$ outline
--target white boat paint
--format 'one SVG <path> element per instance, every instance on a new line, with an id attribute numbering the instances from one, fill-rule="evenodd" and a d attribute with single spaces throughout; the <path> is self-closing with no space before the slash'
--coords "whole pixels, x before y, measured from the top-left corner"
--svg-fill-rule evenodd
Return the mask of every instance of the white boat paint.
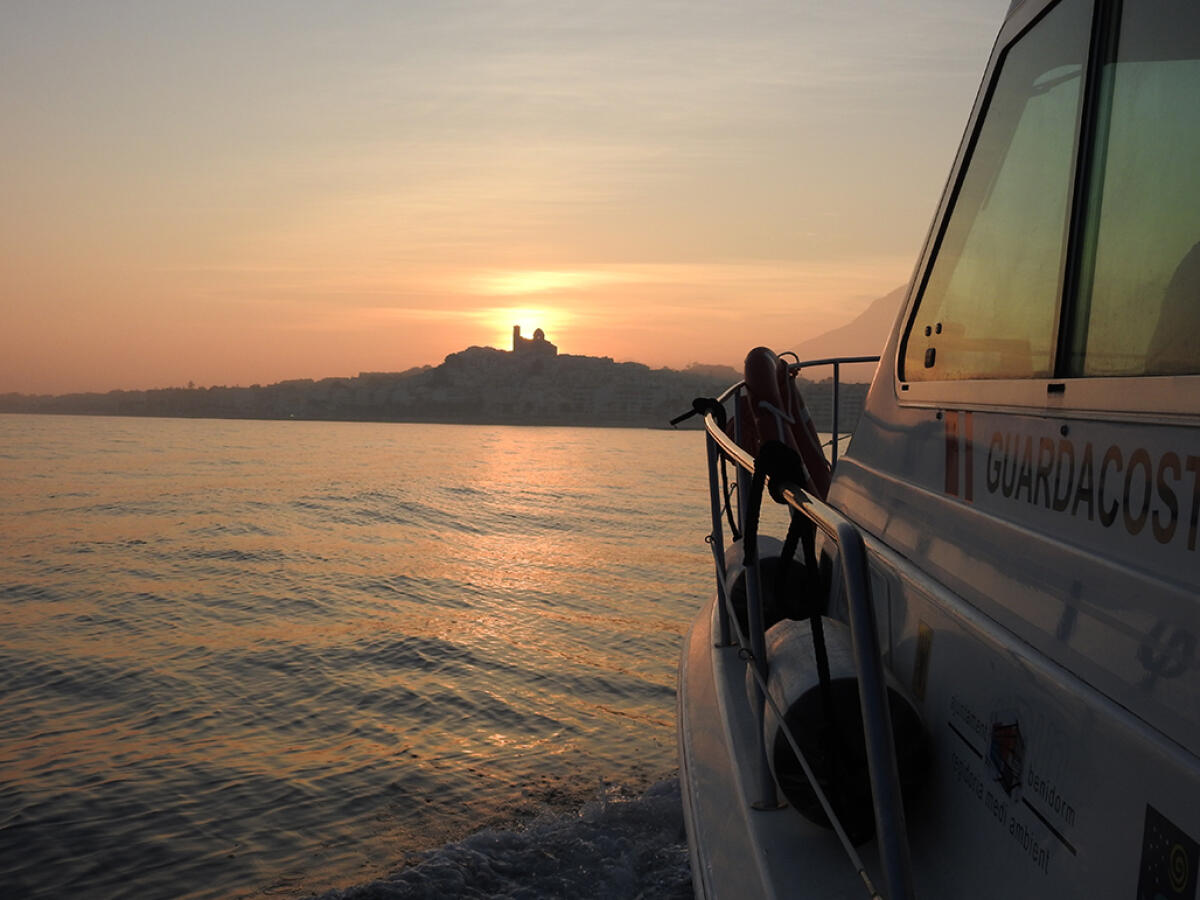
<path id="1" fill-rule="evenodd" d="M 919 897 L 1196 899 L 1200 850 L 1200 358 L 1155 357 L 1152 341 L 1144 363 L 1117 360 L 1123 374 L 1096 377 L 1071 334 L 1088 313 L 1089 242 L 1103 225 L 1100 211 L 1140 202 L 1118 182 L 1143 177 L 1134 164 L 1121 167 L 1110 190 L 1097 150 L 1124 126 L 1128 143 L 1156 124 L 1137 118 L 1154 99 L 1117 106 L 1123 78 L 1140 79 L 1155 66 L 1187 85 L 1200 74 L 1200 12 L 1185 2 L 1030 0 L 1014 4 L 998 38 L 968 129 L 850 447 L 838 462 L 826 505 L 788 477 L 783 496 L 796 510 L 850 521 L 862 538 L 882 664 L 916 703 L 931 747 L 924 779 L 899 818 L 911 860 L 912 891 L 884 875 L 873 841 L 858 849 L 879 892 Z M 942 257 L 959 264 L 943 245 L 971 178 L 973 159 L 1006 66 L 1070 15 L 1082 25 L 1045 44 L 1055 51 L 1074 40 L 1088 50 L 1081 63 L 1041 75 L 1028 103 L 1077 78 L 1080 102 L 1063 225 L 1064 240 L 1046 362 L 1012 338 L 995 339 L 955 306 L 934 324 L 923 305 L 938 303 L 933 274 Z M 697 896 L 863 897 L 869 894 L 836 837 L 790 808 L 762 809 L 760 710 L 746 679 L 745 649 L 720 645 L 721 587 L 693 624 L 681 658 L 679 707 L 681 776 Z M 1200 347 L 1200 316 L 1172 309 L 1162 291 L 1180 286 L 1192 248 L 1174 274 L 1137 260 L 1149 274 L 1130 303 L 1182 328 L 1174 345 Z M 818 593 L 824 615 L 847 621 L 851 612 L 832 528 L 821 526 L 817 547 L 829 564 Z M 1147 147 L 1166 159 L 1200 157 L 1200 118 L 1193 103 L 1168 105 L 1169 133 L 1192 144 Z M 1180 193 L 1176 256 L 1199 239 L 1200 181 L 1185 175 Z M 709 440 L 731 461 L 752 466 L 708 415 Z M 1010 368 L 977 377 L 948 368 L 976 358 Z M 987 283 L 965 298 L 993 304 Z M 727 536 L 717 515 L 712 537 L 723 549 Z M 1120 199 L 1100 206 L 1096 184 Z M 1121 108 L 1138 121 L 1126 128 L 1116 117 Z"/>

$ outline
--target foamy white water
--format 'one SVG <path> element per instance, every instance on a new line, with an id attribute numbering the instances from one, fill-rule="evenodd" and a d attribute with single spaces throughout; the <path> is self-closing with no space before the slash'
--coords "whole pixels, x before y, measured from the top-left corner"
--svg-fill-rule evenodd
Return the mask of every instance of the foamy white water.
<path id="1" fill-rule="evenodd" d="M 654 785 L 638 798 L 620 797 L 590 802 L 574 814 L 545 814 L 520 830 L 484 829 L 459 842 L 425 853 L 392 877 L 352 888 L 330 892 L 322 900 L 380 900 L 449 897 L 474 898 L 617 898 L 624 897 L 685 898 L 693 896 L 678 780 L 669 780 Z"/>

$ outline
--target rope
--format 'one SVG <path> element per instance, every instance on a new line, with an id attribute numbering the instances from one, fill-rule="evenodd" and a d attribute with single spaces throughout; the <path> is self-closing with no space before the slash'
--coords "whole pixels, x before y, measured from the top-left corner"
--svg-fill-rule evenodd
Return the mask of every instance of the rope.
<path id="1" fill-rule="evenodd" d="M 732 496 L 737 487 L 735 482 L 731 487 L 728 476 L 727 461 L 725 456 L 721 454 L 721 466 L 722 488 L 724 499 L 724 509 L 729 526 L 732 540 L 736 541 L 742 538 L 741 532 L 736 523 L 733 513 Z"/>
<path id="2" fill-rule="evenodd" d="M 821 788 L 813 771 L 786 722 L 783 713 L 774 699 L 768 692 L 766 683 L 756 666 L 750 665 L 749 669 L 763 694 L 780 723 L 780 728 L 803 770 L 839 840 L 873 900 L 884 900 L 874 886 L 861 859 L 845 832 L 830 802 Z M 752 651 L 745 650 L 750 660 L 754 659 Z M 740 640 L 742 638 L 740 628 L 736 628 Z"/>
<path id="3" fill-rule="evenodd" d="M 786 594 L 786 578 L 799 545 L 803 544 L 806 579 L 810 588 L 818 584 L 819 574 L 816 561 L 815 540 L 815 525 L 801 514 L 793 510 L 791 520 L 782 551 L 779 571 L 775 587 L 776 597 L 782 610 Z M 834 710 L 828 655 L 823 626 L 822 611 L 814 606 L 809 616 L 815 659 L 817 666 L 823 711 L 831 734 L 836 734 Z M 830 760 L 836 759 L 836 754 L 830 753 Z"/>
<path id="4" fill-rule="evenodd" d="M 829 761 L 833 796 L 840 802 L 844 799 L 846 779 L 845 758 L 839 737 L 841 733 L 837 726 L 837 717 L 832 690 L 832 683 L 821 609 L 814 603 L 809 615 L 810 632 L 817 669 L 821 705 L 826 727 L 823 741 L 826 757 Z M 819 583 L 820 577 L 816 559 L 815 540 L 815 524 L 794 509 L 782 551 L 775 589 L 777 609 L 785 610 L 787 578 L 798 547 L 802 545 L 808 595 Z"/>
<path id="5" fill-rule="evenodd" d="M 780 556 L 780 562 L 775 587 L 775 597 L 778 610 L 784 610 L 787 597 L 787 580 L 800 540 L 801 522 L 806 520 L 794 510 L 791 513 L 791 519 Z"/>
<path id="6" fill-rule="evenodd" d="M 769 692 L 765 680 L 754 664 L 747 666 L 780 724 L 780 729 L 797 759 L 848 858 L 865 885 L 872 900 L 884 900 L 875 888 L 860 857 L 845 832 L 835 811 L 820 785 L 813 771 L 785 719 L 785 715 Z M 726 603 L 730 622 L 736 638 L 739 659 L 750 663 L 757 660 L 747 644 L 747 639 L 740 626 L 731 600 L 727 599 Z"/>
<path id="7" fill-rule="evenodd" d="M 795 419 L 785 411 L 766 400 L 760 400 L 758 405 L 761 409 L 765 409 L 772 413 L 775 417 L 778 434 L 778 440 L 781 442 L 786 442 L 786 433 L 783 423 L 786 422 L 790 425 L 795 423 Z"/>
<path id="8" fill-rule="evenodd" d="M 782 731 L 840 842 L 873 900 L 883 900 L 871 881 L 866 869 L 786 721 L 785 715 L 769 692 L 765 678 L 766 660 L 757 660 L 741 628 L 730 597 L 725 600 L 739 648 L 739 657 L 747 662 L 763 696 L 775 715 Z M 772 497 L 780 502 L 780 481 L 791 481 L 802 486 L 807 482 L 802 461 L 797 452 L 781 442 L 767 441 L 756 458 L 751 494 L 747 506 L 743 559 L 746 567 L 758 564 L 757 529 L 764 486 L 769 475 L 772 479 Z M 835 789 L 840 795 L 840 754 L 833 752 L 836 730 L 828 657 L 820 609 L 814 609 L 809 617 L 827 730 L 827 751 Z M 819 576 L 815 554 L 815 525 L 805 517 L 794 512 L 785 541 L 776 587 L 779 591 L 798 546 L 803 544 L 807 574 L 812 585 Z"/>

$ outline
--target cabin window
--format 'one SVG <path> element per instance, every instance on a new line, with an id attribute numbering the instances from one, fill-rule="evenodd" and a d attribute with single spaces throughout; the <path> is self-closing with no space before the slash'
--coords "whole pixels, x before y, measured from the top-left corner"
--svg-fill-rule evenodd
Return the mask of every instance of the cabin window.
<path id="1" fill-rule="evenodd" d="M 1090 4 L 1077 0 L 1062 0 L 1007 50 L 987 107 L 905 343 L 902 378 L 909 381 L 1050 376 L 1052 368 L 1080 102 L 1089 34 Z"/>
<path id="2" fill-rule="evenodd" d="M 1200 7 L 1192 0 L 1160 0 L 1152 4 L 1124 4 L 1115 58 L 1104 67 L 1101 82 L 1111 114 L 1098 133 L 1092 176 L 1097 189 L 1092 194 L 1084 243 L 1083 276 L 1067 368 L 1070 374 L 1086 376 L 1200 374 L 1200 163 L 1196 156 L 1200 141 Z"/>

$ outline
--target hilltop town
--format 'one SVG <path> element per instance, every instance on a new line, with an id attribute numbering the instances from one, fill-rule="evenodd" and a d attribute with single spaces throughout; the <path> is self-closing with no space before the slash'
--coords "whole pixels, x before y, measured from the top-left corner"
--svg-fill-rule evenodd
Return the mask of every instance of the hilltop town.
<path id="1" fill-rule="evenodd" d="M 539 328 L 527 339 L 515 326 L 511 350 L 475 346 L 447 356 L 442 364 L 395 372 L 363 372 L 353 377 L 290 380 L 269 385 L 169 388 L 53 396 L 12 394 L 0 395 L 0 412 L 186 417 L 432 422 L 476 424 L 516 424 L 663 427 L 699 396 L 714 396 L 742 377 L 733 367 L 694 365 L 681 371 L 598 357 L 561 354 Z M 828 430 L 832 419 L 830 386 L 802 382 L 801 387 L 819 430 Z M 840 397 L 842 428 L 857 422 L 865 398 L 866 384 L 843 384 Z"/>

